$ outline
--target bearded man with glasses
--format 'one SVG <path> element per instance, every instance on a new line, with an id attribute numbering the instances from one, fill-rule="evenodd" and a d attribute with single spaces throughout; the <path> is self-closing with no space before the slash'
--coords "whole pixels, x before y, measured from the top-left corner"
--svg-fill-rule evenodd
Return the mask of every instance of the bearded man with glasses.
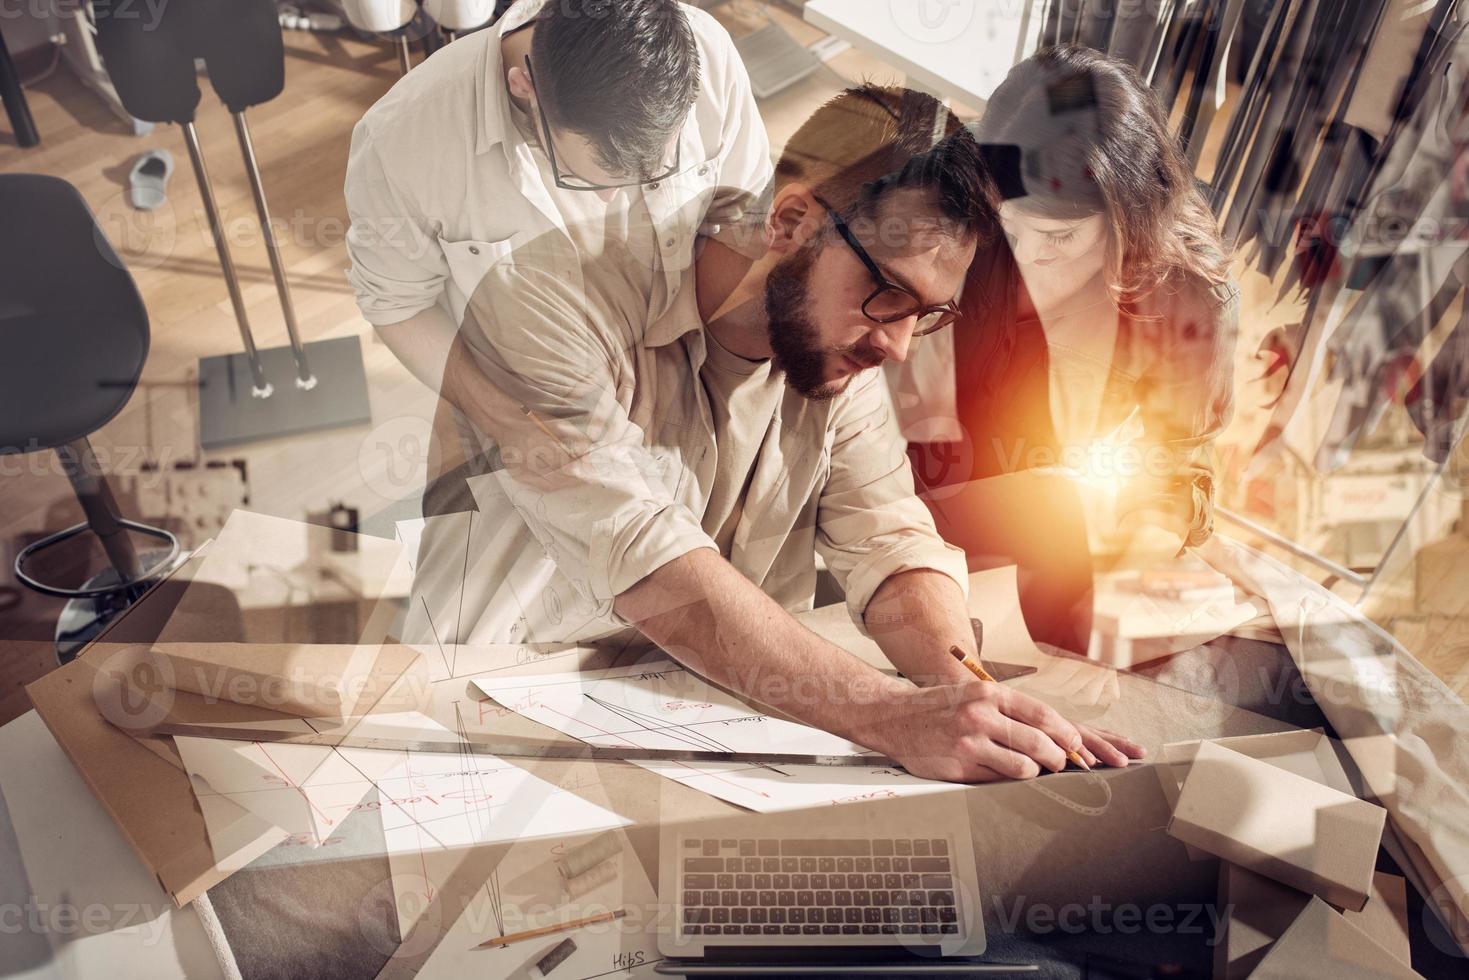
<path id="1" fill-rule="evenodd" d="M 977 246 L 995 234 L 979 150 L 971 135 L 933 97 L 902 89 L 863 86 L 842 92 L 807 121 L 784 148 L 763 208 L 701 243 L 670 306 L 657 313 L 630 245 L 589 257 L 550 235 L 488 274 L 468 303 L 446 384 L 467 398 L 442 407 L 438 445 L 474 448 L 469 461 L 434 485 L 435 499 L 458 499 L 461 513 L 440 513 L 427 520 L 404 638 L 411 642 L 632 641 L 639 633 L 700 674 L 788 715 L 892 756 L 915 774 L 964 782 L 1031 776 L 1065 767 L 1067 751 L 1079 751 L 1088 764 L 1123 765 L 1142 750 L 1125 738 L 1071 724 L 1046 705 L 1001 685 L 977 683 L 949 650 L 977 651 L 966 608 L 967 570 L 963 554 L 943 543 L 915 487 L 877 365 L 905 359 L 915 336 L 948 325 Z M 907 679 L 893 678 L 807 629 L 790 614 L 813 607 L 818 554 L 843 588 L 849 612 Z"/>

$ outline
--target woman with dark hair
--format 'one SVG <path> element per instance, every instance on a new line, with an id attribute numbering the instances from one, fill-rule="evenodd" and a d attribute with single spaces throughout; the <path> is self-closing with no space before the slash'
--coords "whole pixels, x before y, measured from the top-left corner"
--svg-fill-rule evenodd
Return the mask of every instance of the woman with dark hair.
<path id="1" fill-rule="evenodd" d="M 994 201 L 1005 239 L 977 256 L 964 292 L 964 315 L 955 325 L 956 412 L 962 443 L 912 445 L 915 478 L 949 537 L 979 562 L 1019 564 L 1032 593 L 1027 622 L 1059 644 L 1084 649 L 1090 616 L 1091 555 L 1086 532 L 1135 566 L 1175 555 L 1211 534 L 1214 493 L 1211 444 L 1230 418 L 1238 295 L 1215 223 L 1153 93 L 1130 65 L 1083 46 L 1067 45 L 1045 50 L 1016 66 L 992 96 L 976 132 L 993 168 Z M 1028 477 L 969 493 L 944 487 L 1023 471 Z M 1087 521 L 1076 508 L 1085 498 Z"/>

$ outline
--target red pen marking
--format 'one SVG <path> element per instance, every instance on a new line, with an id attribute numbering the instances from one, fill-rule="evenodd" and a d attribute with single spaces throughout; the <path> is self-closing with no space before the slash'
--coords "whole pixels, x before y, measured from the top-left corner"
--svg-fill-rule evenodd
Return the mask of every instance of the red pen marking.
<path id="1" fill-rule="evenodd" d="M 297 791 L 308 804 L 328 826 L 334 825 L 334 821 L 319 809 L 307 794 L 304 789 L 294 784 L 284 770 L 270 755 L 261 743 L 255 741 L 256 746 L 273 766 L 280 772 L 286 783 Z"/>

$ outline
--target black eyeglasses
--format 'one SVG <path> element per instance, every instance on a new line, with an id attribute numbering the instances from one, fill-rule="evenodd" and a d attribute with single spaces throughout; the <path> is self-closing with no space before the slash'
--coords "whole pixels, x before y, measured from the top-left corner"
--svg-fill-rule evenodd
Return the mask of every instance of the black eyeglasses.
<path id="1" fill-rule="evenodd" d="M 672 166 L 663 173 L 636 180 L 612 184 L 595 183 L 573 174 L 562 173 L 557 162 L 554 145 L 548 120 L 537 97 L 536 105 L 546 153 L 550 162 L 555 185 L 561 189 L 581 191 L 611 190 L 659 182 L 677 174 L 681 166 L 681 139 L 675 142 L 675 154 Z M 525 56 L 526 71 L 533 88 L 535 84 L 529 57 Z"/>
<path id="2" fill-rule="evenodd" d="M 869 320 L 884 324 L 902 321 L 910 317 L 918 318 L 912 336 L 917 337 L 933 333 L 953 323 L 960 313 L 953 303 L 936 306 L 926 305 L 908 289 L 888 279 L 835 209 L 819 198 L 814 198 L 830 215 L 839 234 L 867 269 L 877 286 L 862 304 L 862 312 Z"/>

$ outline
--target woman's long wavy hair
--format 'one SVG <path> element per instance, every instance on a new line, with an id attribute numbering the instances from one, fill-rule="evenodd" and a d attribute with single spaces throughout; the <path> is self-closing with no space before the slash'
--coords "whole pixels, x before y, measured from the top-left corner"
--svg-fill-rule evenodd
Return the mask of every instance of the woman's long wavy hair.
<path id="1" fill-rule="evenodd" d="M 1177 143 L 1169 131 L 1165 113 L 1148 85 L 1130 64 L 1082 45 L 1066 44 L 1042 50 L 1013 68 L 989 101 L 975 133 L 993 167 L 997 198 L 994 207 L 1007 198 L 1027 213 L 1069 221 L 1101 212 L 1107 223 L 1106 283 L 1119 304 L 1142 298 L 1178 272 L 1190 273 L 1212 286 L 1227 280 L 1229 260 L 1212 214 Z"/>

